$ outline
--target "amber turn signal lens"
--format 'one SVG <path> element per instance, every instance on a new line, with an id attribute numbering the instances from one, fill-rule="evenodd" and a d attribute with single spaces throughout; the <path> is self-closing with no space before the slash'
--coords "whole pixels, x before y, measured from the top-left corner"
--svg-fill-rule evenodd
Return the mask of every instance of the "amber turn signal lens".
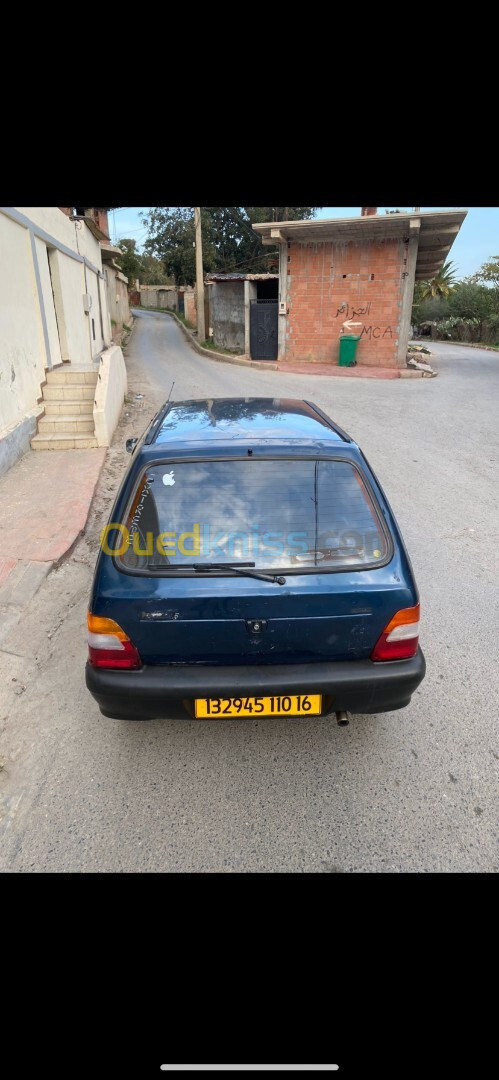
<path id="1" fill-rule="evenodd" d="M 89 612 L 87 616 L 87 624 L 89 632 L 96 634 L 110 634 L 114 635 L 121 641 L 129 641 L 128 637 L 119 625 L 114 620 L 107 618 L 93 615 Z"/>

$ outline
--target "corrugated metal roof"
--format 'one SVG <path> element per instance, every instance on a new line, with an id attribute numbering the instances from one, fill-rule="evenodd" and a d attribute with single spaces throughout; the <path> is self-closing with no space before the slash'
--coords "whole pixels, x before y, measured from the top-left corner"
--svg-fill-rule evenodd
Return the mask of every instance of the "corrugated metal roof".
<path id="1" fill-rule="evenodd" d="M 247 280 L 268 280 L 273 279 L 278 280 L 280 275 L 276 274 L 267 273 L 255 274 L 241 274 L 233 273 L 221 274 L 210 274 L 206 276 L 206 282 L 242 281 Z"/>

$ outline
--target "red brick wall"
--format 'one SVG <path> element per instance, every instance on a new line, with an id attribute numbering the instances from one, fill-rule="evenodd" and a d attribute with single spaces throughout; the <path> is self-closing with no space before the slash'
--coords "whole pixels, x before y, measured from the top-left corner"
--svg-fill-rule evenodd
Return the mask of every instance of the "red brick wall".
<path id="1" fill-rule="evenodd" d="M 107 237 L 109 240 L 109 235 L 108 214 L 107 210 L 96 208 L 95 212 L 95 216 L 96 222 L 98 226 Z"/>
<path id="2" fill-rule="evenodd" d="M 291 243 L 288 247 L 288 275 L 286 345 L 286 360 L 337 363 L 341 325 L 347 318 L 363 324 L 350 332 L 361 334 L 356 356 L 358 364 L 386 367 L 398 366 L 397 357 L 404 263 L 407 245 L 401 239 L 361 243 Z"/>

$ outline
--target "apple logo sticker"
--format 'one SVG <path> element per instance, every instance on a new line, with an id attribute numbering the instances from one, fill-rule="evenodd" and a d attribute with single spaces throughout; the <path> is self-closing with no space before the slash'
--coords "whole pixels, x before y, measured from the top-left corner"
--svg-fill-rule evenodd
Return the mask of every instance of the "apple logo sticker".
<path id="1" fill-rule="evenodd" d="M 163 475 L 162 479 L 165 486 L 171 486 L 175 484 L 174 472 L 172 471 Z"/>

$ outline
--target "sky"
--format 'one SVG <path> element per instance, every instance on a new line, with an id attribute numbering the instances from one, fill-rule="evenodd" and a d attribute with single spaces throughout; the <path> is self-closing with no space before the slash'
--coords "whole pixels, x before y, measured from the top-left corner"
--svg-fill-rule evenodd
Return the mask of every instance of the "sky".
<path id="1" fill-rule="evenodd" d="M 499 255 L 499 207 L 473 207 L 468 209 L 467 216 L 450 251 L 449 259 L 455 264 L 458 277 L 464 277 L 475 273 L 484 261 L 488 261 L 492 255 Z M 139 216 L 140 212 L 147 212 L 148 207 L 126 207 L 110 213 L 109 220 L 112 239 L 131 238 L 136 240 L 140 252 L 147 237 L 147 230 Z M 356 217 L 360 215 L 360 207 L 324 207 L 316 214 L 317 218 Z M 377 212 L 383 215 L 386 209 L 409 210 L 413 208 L 401 207 L 380 207 Z M 456 207 L 421 207 L 422 211 L 453 209 L 460 209 Z"/>

